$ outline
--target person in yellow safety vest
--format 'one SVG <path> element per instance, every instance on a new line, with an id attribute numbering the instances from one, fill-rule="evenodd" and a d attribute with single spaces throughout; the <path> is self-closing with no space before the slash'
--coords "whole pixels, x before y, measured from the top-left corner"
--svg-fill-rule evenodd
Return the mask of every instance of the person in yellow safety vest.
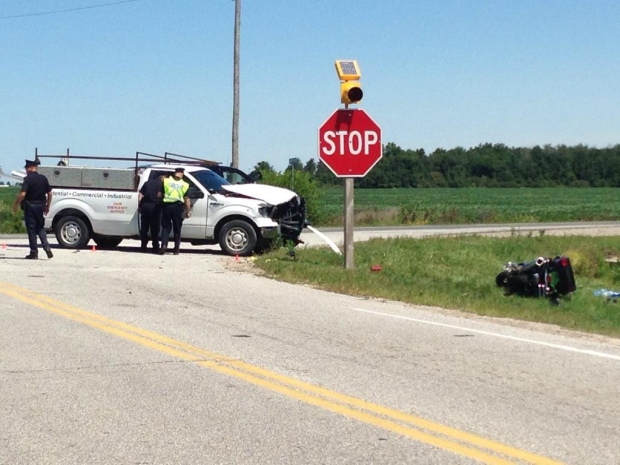
<path id="1" fill-rule="evenodd" d="M 162 239 L 159 254 L 162 255 L 167 252 L 167 246 L 171 230 L 173 231 L 175 244 L 173 253 L 178 256 L 180 247 L 182 225 L 185 212 L 185 218 L 191 215 L 191 210 L 190 200 L 187 196 L 187 192 L 190 184 L 183 179 L 184 173 L 184 168 L 176 168 L 172 177 L 165 178 L 163 182 L 163 187 L 164 191 L 162 209 Z"/>

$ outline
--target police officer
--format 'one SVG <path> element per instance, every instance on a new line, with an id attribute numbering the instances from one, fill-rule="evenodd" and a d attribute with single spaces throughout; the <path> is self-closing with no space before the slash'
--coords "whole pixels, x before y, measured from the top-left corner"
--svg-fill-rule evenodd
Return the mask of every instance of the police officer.
<path id="1" fill-rule="evenodd" d="M 143 184 L 138 195 L 138 208 L 140 215 L 140 225 L 141 247 L 142 252 L 146 252 L 149 239 L 149 229 L 153 247 L 153 253 L 159 253 L 159 234 L 160 230 L 163 190 L 163 182 L 164 176 L 159 176 L 152 179 Z"/>
<path id="2" fill-rule="evenodd" d="M 173 176 L 165 178 L 163 182 L 163 187 L 164 193 L 162 211 L 162 242 L 159 254 L 163 255 L 166 251 L 172 225 L 175 245 L 174 250 L 174 255 L 178 255 L 180 246 L 181 236 L 181 230 L 184 216 L 189 217 L 191 213 L 190 199 L 186 195 L 190 185 L 183 179 L 184 173 L 184 169 L 179 167 L 175 169 Z"/>
<path id="3" fill-rule="evenodd" d="M 24 258 L 29 259 L 38 259 L 37 235 L 40 238 L 42 246 L 46 253 L 48 258 L 52 258 L 53 254 L 50 247 L 44 227 L 44 216 L 48 213 L 52 198 L 52 190 L 47 178 L 37 172 L 39 161 L 26 160 L 25 167 L 27 174 L 23 181 L 21 191 L 17 196 L 13 205 L 13 210 L 15 213 L 20 205 L 24 213 L 24 219 L 28 235 L 30 249 L 30 253 Z"/>

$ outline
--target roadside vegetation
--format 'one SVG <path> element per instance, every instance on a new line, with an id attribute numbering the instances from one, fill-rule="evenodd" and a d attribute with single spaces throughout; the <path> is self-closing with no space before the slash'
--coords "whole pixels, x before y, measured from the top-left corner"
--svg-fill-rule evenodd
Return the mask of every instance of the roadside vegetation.
<path id="1" fill-rule="evenodd" d="M 514 147 L 487 143 L 472 147 L 439 148 L 427 154 L 423 149 L 405 149 L 388 142 L 384 147 L 382 160 L 366 176 L 355 181 L 356 225 L 450 224 L 522 222 L 616 220 L 620 211 L 615 192 L 620 185 L 620 144 L 603 148 L 559 145 L 555 146 Z M 265 160 L 253 168 L 266 180 L 279 179 L 281 186 L 307 192 L 317 190 L 316 201 L 309 201 L 308 216 L 315 226 L 334 226 L 342 224 L 343 179 L 335 177 L 322 162 L 311 158 L 304 164 L 298 159 L 289 159 L 289 166 L 280 174 Z"/>
<path id="2" fill-rule="evenodd" d="M 282 281 L 306 284 L 330 291 L 363 297 L 395 300 L 408 303 L 448 308 L 492 317 L 507 318 L 558 325 L 563 328 L 620 337 L 620 303 L 593 294 L 594 290 L 602 288 L 620 290 L 620 266 L 606 262 L 606 257 L 620 256 L 620 237 L 547 236 L 541 231 L 535 234 L 502 238 L 474 236 L 414 239 L 406 238 L 369 240 L 355 244 L 355 270 L 344 269 L 342 256 L 337 255 L 328 248 L 296 249 L 294 258 L 289 256 L 287 249 L 283 248 L 256 258 L 255 264 L 269 276 Z M 526 262 L 541 256 L 552 257 L 564 254 L 571 259 L 578 290 L 568 298 L 562 298 L 559 306 L 554 305 L 547 299 L 529 298 L 515 295 L 505 296 L 503 289 L 496 286 L 495 278 L 507 261 Z M 380 265 L 381 271 L 371 271 L 373 265 Z"/>
<path id="3" fill-rule="evenodd" d="M 617 188 L 579 188 L 558 187 L 554 188 L 441 188 L 355 189 L 355 226 L 378 226 L 456 224 L 591 221 L 614 221 L 620 218 L 620 203 L 617 199 Z M 343 218 L 344 190 L 340 187 L 318 185 L 306 172 L 296 173 L 292 183 L 290 173 L 267 172 L 261 182 L 288 188 L 293 184 L 296 191 L 307 200 L 308 220 L 316 227 L 342 226 Z M 0 233 L 13 233 L 24 232 L 21 220 L 21 211 L 13 214 L 10 209 L 19 187 L 0 188 Z"/>
<path id="4" fill-rule="evenodd" d="M 510 147 L 503 144 L 481 144 L 472 148 L 457 147 L 449 149 L 438 148 L 428 154 L 422 149 L 413 150 L 402 148 L 393 143 L 387 143 L 384 147 L 382 160 L 363 178 L 359 179 L 358 186 L 362 188 L 426 188 L 447 187 L 451 188 L 492 187 L 510 188 L 521 187 L 535 188 L 550 187 L 620 187 L 620 144 L 603 148 L 590 147 L 583 145 L 570 146 L 562 145 L 553 146 L 549 145 L 529 147 Z M 338 179 L 323 165 L 310 160 L 306 165 L 297 167 L 310 173 L 321 185 L 339 184 Z"/>
<path id="5" fill-rule="evenodd" d="M 620 204 L 617 200 L 616 190 L 620 185 L 620 144 L 604 148 L 559 145 L 555 146 L 514 147 L 487 143 L 466 149 L 462 147 L 447 149 L 439 148 L 428 154 L 422 149 L 403 149 L 392 142 L 384 146 L 383 157 L 367 176 L 355 181 L 355 224 L 359 226 L 535 222 L 614 220 L 620 217 Z M 323 163 L 311 158 L 304 165 L 300 159 L 292 158 L 284 172 L 278 172 L 265 160 L 254 166 L 254 174 L 260 175 L 261 182 L 293 189 L 306 199 L 309 220 L 317 227 L 342 225 L 343 195 L 343 179 L 335 177 Z M 23 232 L 18 215 L 12 215 L 2 206 L 0 212 L 0 232 Z M 10 206 L 17 188 L 0 188 L 0 202 Z"/>
<path id="6" fill-rule="evenodd" d="M 355 226 L 386 226 L 411 225 L 546 222 L 593 221 L 614 221 L 620 219 L 620 205 L 617 188 L 578 188 L 559 187 L 555 188 L 465 188 L 459 189 L 441 188 L 355 189 Z M 308 220 L 316 227 L 342 226 L 343 217 L 344 191 L 341 187 L 318 186 L 306 173 L 295 173 L 294 190 L 305 198 L 308 206 Z M 25 232 L 21 223 L 21 211 L 13 214 L 10 207 L 18 191 L 18 187 L 0 188 L 0 233 L 12 233 Z M 291 187 L 291 174 L 270 172 L 264 177 L 262 182 L 287 188 Z"/>
<path id="7" fill-rule="evenodd" d="M 16 196 L 19 191 L 20 187 L 5 187 L 0 189 L 0 234 L 6 234 L 25 233 L 26 231 L 22 221 L 22 213 L 20 209 L 17 213 L 12 213 L 12 205 Z"/>

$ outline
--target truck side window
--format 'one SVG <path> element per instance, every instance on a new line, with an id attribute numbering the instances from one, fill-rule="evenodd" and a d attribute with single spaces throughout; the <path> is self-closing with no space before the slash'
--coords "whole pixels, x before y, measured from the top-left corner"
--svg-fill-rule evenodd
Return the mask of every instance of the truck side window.
<path id="1" fill-rule="evenodd" d="M 162 175 L 167 176 L 171 175 L 173 173 L 170 171 L 160 171 L 152 170 L 150 173 L 149 180 L 155 179 L 156 178 Z"/>
<path id="2" fill-rule="evenodd" d="M 224 166 L 218 166 L 218 174 L 228 180 L 232 184 L 238 184 L 253 183 L 256 181 L 248 175 L 242 171 L 236 168 Z"/>
<path id="3" fill-rule="evenodd" d="M 229 185 L 230 183 L 223 178 L 212 171 L 207 169 L 203 170 L 197 171 L 191 173 L 203 186 L 207 191 L 212 192 L 216 192 L 220 191 L 222 185 Z"/>

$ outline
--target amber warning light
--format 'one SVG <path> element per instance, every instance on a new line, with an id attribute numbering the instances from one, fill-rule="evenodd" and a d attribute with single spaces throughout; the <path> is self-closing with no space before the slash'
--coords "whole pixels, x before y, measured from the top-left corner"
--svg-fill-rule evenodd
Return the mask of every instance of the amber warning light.
<path id="1" fill-rule="evenodd" d="M 336 60 L 335 65 L 338 76 L 341 82 L 340 89 L 341 103 L 346 105 L 359 103 L 363 97 L 363 92 L 359 80 L 361 77 L 359 66 L 356 60 Z"/>

